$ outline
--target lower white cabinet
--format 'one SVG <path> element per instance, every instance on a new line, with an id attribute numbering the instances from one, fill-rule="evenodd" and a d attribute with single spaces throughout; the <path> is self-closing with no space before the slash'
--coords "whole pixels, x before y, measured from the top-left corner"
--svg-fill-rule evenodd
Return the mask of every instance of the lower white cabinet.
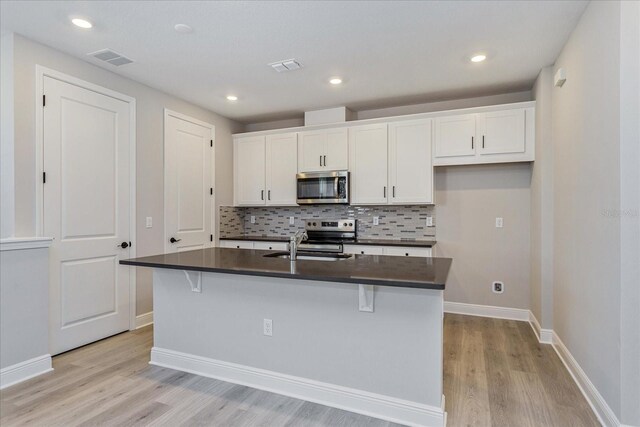
<path id="1" fill-rule="evenodd" d="M 288 244 L 284 242 L 273 242 L 255 241 L 253 247 L 254 249 L 259 250 L 266 250 L 287 251 L 288 249 Z"/>
<path id="2" fill-rule="evenodd" d="M 220 240 L 220 247 L 223 248 L 255 249 L 258 250 L 271 250 L 284 251 L 288 250 L 288 243 L 284 242 L 251 241 L 245 240 Z"/>
<path id="3" fill-rule="evenodd" d="M 432 257 L 432 247 L 414 247 L 392 246 L 353 245 L 344 245 L 344 252 L 348 254 L 380 255 L 395 256 L 427 257 Z"/>
<path id="4" fill-rule="evenodd" d="M 249 249 L 253 249 L 253 242 L 251 241 L 237 240 L 220 240 L 220 247 L 223 248 L 232 248 Z"/>

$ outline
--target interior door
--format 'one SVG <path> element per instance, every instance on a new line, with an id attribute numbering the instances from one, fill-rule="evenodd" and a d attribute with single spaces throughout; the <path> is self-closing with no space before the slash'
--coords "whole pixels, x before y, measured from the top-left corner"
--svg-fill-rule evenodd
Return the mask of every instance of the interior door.
<path id="1" fill-rule="evenodd" d="M 265 136 L 252 137 L 238 138 L 234 141 L 234 197 L 236 206 L 246 206 L 265 205 L 267 196 L 265 185 L 266 164 L 265 143 Z"/>
<path id="2" fill-rule="evenodd" d="M 299 172 L 311 172 L 324 170 L 323 161 L 326 154 L 326 131 L 317 131 L 303 132 L 299 134 L 298 151 L 298 164 Z"/>
<path id="3" fill-rule="evenodd" d="M 266 204 L 277 206 L 297 206 L 296 202 L 297 196 L 296 176 L 297 170 L 297 133 L 288 133 L 284 134 L 270 135 L 266 137 L 266 185 L 267 191 Z"/>
<path id="4" fill-rule="evenodd" d="M 432 153 L 432 134 L 431 119 L 424 120 L 389 123 L 389 183 L 391 187 L 391 196 L 389 200 L 393 204 L 433 203 L 433 176 Z"/>
<path id="5" fill-rule="evenodd" d="M 213 126 L 201 123 L 183 116 L 178 116 L 168 112 L 165 116 L 165 252 L 176 252 L 199 249 L 213 246 L 212 239 L 213 234 L 212 225 L 213 187 L 212 172 L 213 140 Z"/>
<path id="6" fill-rule="evenodd" d="M 130 311 L 129 267 L 119 265 L 119 259 L 129 257 L 131 240 L 130 225 L 130 106 L 127 102 L 45 76 L 43 84 L 47 104 L 43 109 L 44 169 L 46 178 L 43 190 L 44 235 L 54 237 L 50 252 L 50 350 L 52 354 L 60 353 L 129 329 Z"/>
<path id="7" fill-rule="evenodd" d="M 525 153 L 525 109 L 515 109 L 510 110 L 498 111 L 478 114 L 478 134 L 480 139 L 478 147 L 480 155 L 502 154 L 513 153 Z"/>
<path id="8" fill-rule="evenodd" d="M 472 114 L 435 118 L 435 157 L 474 156 L 476 151 L 477 143 L 475 139 L 476 131 L 476 116 Z"/>
<path id="9" fill-rule="evenodd" d="M 377 124 L 357 127 L 349 129 L 349 151 L 351 178 L 351 204 L 387 204 L 389 195 L 387 165 L 388 165 L 387 124 Z"/>

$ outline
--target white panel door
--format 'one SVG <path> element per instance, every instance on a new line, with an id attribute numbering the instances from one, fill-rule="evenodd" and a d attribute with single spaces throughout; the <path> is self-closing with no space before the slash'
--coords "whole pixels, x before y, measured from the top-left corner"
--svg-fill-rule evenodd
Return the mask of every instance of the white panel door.
<path id="1" fill-rule="evenodd" d="M 476 115 L 472 114 L 435 118 L 435 148 L 434 153 L 435 157 L 474 156 L 477 143 L 475 139 L 476 131 Z"/>
<path id="2" fill-rule="evenodd" d="M 212 240 L 213 180 L 212 159 L 214 150 L 213 145 L 213 126 L 178 114 L 167 111 L 165 115 L 165 249 L 167 253 L 201 249 L 213 246 Z"/>
<path id="3" fill-rule="evenodd" d="M 270 135 L 266 137 L 266 187 L 267 191 L 266 204 L 277 206 L 297 206 L 296 200 L 297 192 L 296 183 L 297 163 L 298 159 L 297 152 L 297 133 L 288 133 L 286 134 Z"/>
<path id="4" fill-rule="evenodd" d="M 512 109 L 478 114 L 478 136 L 479 140 L 478 151 L 481 155 L 501 154 L 514 153 L 525 153 L 525 109 Z"/>
<path id="5" fill-rule="evenodd" d="M 326 154 L 326 131 L 323 130 L 319 131 L 300 132 L 299 136 L 298 145 L 298 168 L 299 172 L 311 172 L 324 170 L 323 161 Z"/>
<path id="6" fill-rule="evenodd" d="M 432 152 L 432 120 L 424 120 L 389 123 L 389 184 L 391 188 L 390 203 L 395 204 L 424 204 L 433 203 L 433 175 Z"/>
<path id="7" fill-rule="evenodd" d="M 349 149 L 351 189 L 351 204 L 387 204 L 389 193 L 387 186 L 388 179 L 387 168 L 388 163 L 387 130 L 387 124 L 377 124 L 349 128 Z"/>
<path id="8" fill-rule="evenodd" d="M 265 147 L 265 136 L 259 136 L 257 137 L 237 138 L 234 142 L 234 197 L 236 206 L 265 205 L 266 194 L 265 187 L 266 160 Z"/>
<path id="9" fill-rule="evenodd" d="M 43 112 L 45 182 L 43 191 L 44 235 L 54 238 L 50 253 L 50 353 L 57 354 L 129 329 L 130 311 L 129 267 L 119 265 L 120 258 L 129 258 L 130 230 L 130 103 L 48 77 L 44 77 L 44 90 L 46 102 Z"/>
<path id="10" fill-rule="evenodd" d="M 325 153 L 326 157 L 323 157 L 323 165 L 326 170 L 347 170 L 349 166 L 348 161 L 348 128 L 340 128 L 336 129 L 326 130 L 326 144 Z"/>

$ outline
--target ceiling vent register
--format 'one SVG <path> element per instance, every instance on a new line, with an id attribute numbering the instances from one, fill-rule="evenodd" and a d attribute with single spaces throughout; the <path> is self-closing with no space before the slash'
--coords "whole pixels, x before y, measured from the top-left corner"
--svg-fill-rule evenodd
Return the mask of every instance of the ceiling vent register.
<path id="1" fill-rule="evenodd" d="M 111 64 L 115 66 L 120 66 L 128 64 L 133 62 L 132 60 L 112 50 L 108 49 L 103 49 L 98 51 L 87 54 L 97 59 Z"/>
<path id="2" fill-rule="evenodd" d="M 278 72 L 293 71 L 302 68 L 302 64 L 300 64 L 296 59 L 292 59 L 285 60 L 267 64 L 271 67 Z"/>

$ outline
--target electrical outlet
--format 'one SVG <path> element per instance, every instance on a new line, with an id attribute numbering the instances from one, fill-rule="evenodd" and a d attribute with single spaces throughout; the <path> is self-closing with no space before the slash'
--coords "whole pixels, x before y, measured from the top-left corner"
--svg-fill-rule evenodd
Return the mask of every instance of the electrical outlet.
<path id="1" fill-rule="evenodd" d="M 293 225 L 295 224 L 295 220 L 294 216 L 290 216 L 289 219 L 289 225 Z"/>
<path id="2" fill-rule="evenodd" d="M 503 293 L 504 291 L 504 283 L 499 281 L 494 281 L 492 284 L 492 291 L 495 293 Z"/>
<path id="3" fill-rule="evenodd" d="M 427 216 L 426 221 L 426 226 L 429 227 L 433 227 L 433 217 L 431 216 Z"/>
<path id="4" fill-rule="evenodd" d="M 495 224 L 496 228 L 503 228 L 503 218 L 501 217 L 496 217 L 496 219 Z"/>
<path id="5" fill-rule="evenodd" d="M 252 216 L 251 214 L 250 219 L 251 224 L 255 224 L 256 220 L 256 218 L 253 214 Z"/>
<path id="6" fill-rule="evenodd" d="M 263 334 L 266 336 L 272 336 L 273 332 L 273 324 L 271 319 L 264 319 L 263 324 Z"/>
<path id="7" fill-rule="evenodd" d="M 373 219 L 373 225 L 379 225 L 379 218 L 378 216 L 374 216 Z"/>
<path id="8" fill-rule="evenodd" d="M 152 228 L 152 217 L 146 217 L 146 228 Z"/>

